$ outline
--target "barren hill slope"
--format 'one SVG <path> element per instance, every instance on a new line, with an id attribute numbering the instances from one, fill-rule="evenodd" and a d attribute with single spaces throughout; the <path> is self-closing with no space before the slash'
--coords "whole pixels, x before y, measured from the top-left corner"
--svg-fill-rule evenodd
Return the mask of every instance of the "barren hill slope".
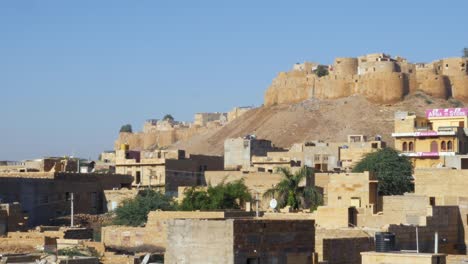
<path id="1" fill-rule="evenodd" d="M 309 100 L 294 104 L 277 105 L 268 107 L 262 107 L 252 110 L 223 127 L 197 135 L 188 140 L 175 143 L 170 147 L 185 149 L 188 153 L 222 155 L 224 140 L 228 138 L 243 136 L 249 134 L 255 134 L 258 138 L 269 139 L 277 146 L 289 148 L 292 144 L 312 140 L 337 141 L 345 141 L 348 134 L 362 134 L 370 136 L 381 135 L 386 142 L 392 147 L 393 143 L 392 137 L 394 112 L 398 110 L 413 111 L 419 114 L 424 114 L 424 110 L 432 108 L 461 107 L 460 102 L 453 100 L 434 99 L 423 93 L 418 92 L 393 105 L 380 105 L 371 103 L 363 97 L 358 95 L 334 100 Z"/>

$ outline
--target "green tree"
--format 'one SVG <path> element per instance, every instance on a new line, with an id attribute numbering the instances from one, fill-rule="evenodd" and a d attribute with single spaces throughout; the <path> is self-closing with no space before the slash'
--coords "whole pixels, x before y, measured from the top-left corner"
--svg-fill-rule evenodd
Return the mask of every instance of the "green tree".
<path id="1" fill-rule="evenodd" d="M 293 174 L 288 168 L 282 167 L 278 168 L 276 171 L 282 175 L 281 181 L 275 186 L 264 193 L 263 197 L 266 198 L 276 197 L 278 201 L 278 206 L 281 208 L 285 206 L 289 206 L 294 209 L 304 208 L 308 208 L 315 210 L 318 206 L 323 204 L 323 199 L 321 194 L 315 186 L 301 186 L 306 180 L 313 176 L 314 170 L 305 166 Z"/>
<path id="2" fill-rule="evenodd" d="M 132 133 L 132 128 L 131 124 L 125 124 L 127 125 L 123 125 L 120 129 L 120 132 L 125 132 Z"/>
<path id="3" fill-rule="evenodd" d="M 166 114 L 163 118 L 164 121 L 174 121 L 174 119 L 172 115 L 168 114 Z"/>
<path id="4" fill-rule="evenodd" d="M 357 163 L 352 172 L 361 172 L 368 171 L 376 173 L 377 178 L 379 182 L 378 185 L 378 191 L 380 195 L 401 195 L 406 192 L 410 192 L 414 189 L 411 181 L 412 177 L 412 165 L 408 157 L 402 155 L 397 151 L 391 148 L 384 148 L 375 152 L 367 154 L 361 161 Z"/>
<path id="5" fill-rule="evenodd" d="M 318 68 L 314 70 L 314 73 L 319 77 L 325 76 L 329 74 L 328 68 L 327 67 L 323 65 L 320 65 L 316 67 Z"/>
<path id="6" fill-rule="evenodd" d="M 115 211 L 115 217 L 113 223 L 118 225 L 137 226 L 143 225 L 147 220 L 147 216 L 149 212 L 159 209 L 167 211 L 174 210 L 176 209 L 176 205 L 170 197 L 166 196 L 159 191 L 149 190 L 145 190 L 140 193 L 133 199 L 129 199 L 124 201 Z"/>
<path id="7" fill-rule="evenodd" d="M 195 187 L 190 188 L 186 190 L 184 198 L 179 206 L 181 210 L 189 211 L 196 210 L 208 210 L 231 209 L 240 209 L 243 204 L 248 201 L 251 201 L 252 198 L 246 185 L 245 184 L 243 179 L 227 183 L 223 182 L 215 186 L 209 184 L 206 190 Z"/>
<path id="8" fill-rule="evenodd" d="M 468 58 L 468 48 L 464 48 L 463 51 L 463 58 Z"/>

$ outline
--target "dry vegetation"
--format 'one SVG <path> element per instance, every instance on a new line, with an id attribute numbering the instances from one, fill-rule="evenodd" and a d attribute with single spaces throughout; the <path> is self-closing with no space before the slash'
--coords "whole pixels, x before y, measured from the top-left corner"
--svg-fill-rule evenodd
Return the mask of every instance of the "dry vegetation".
<path id="1" fill-rule="evenodd" d="M 178 142 L 170 147 L 186 149 L 188 153 L 221 155 L 223 151 L 223 143 L 226 138 L 243 136 L 247 134 L 254 134 L 261 138 L 269 139 L 276 145 L 282 147 L 289 147 L 294 143 L 303 142 L 307 140 L 345 141 L 348 134 L 364 134 L 369 136 L 380 135 L 392 147 L 391 133 L 393 129 L 393 120 L 394 112 L 398 110 L 413 111 L 422 115 L 427 108 L 461 107 L 461 103 L 453 99 L 449 100 L 435 99 L 421 92 L 416 92 L 401 102 L 391 105 L 380 105 L 371 103 L 363 97 L 358 95 L 334 100 L 308 100 L 297 104 L 277 105 L 269 107 L 262 107 L 252 110 L 243 116 L 235 120 L 224 127 L 197 135 L 186 141 Z"/>

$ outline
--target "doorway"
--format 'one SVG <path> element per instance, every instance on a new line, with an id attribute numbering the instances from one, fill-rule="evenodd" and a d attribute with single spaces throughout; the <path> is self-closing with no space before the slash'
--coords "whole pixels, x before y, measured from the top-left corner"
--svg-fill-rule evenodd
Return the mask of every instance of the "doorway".
<path id="1" fill-rule="evenodd" d="M 432 141 L 430 147 L 430 151 L 433 152 L 438 152 L 438 145 L 436 141 Z"/>

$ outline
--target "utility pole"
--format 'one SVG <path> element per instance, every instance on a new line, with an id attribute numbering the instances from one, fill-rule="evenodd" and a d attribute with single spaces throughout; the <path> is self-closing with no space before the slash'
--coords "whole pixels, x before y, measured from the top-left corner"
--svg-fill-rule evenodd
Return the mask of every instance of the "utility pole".
<path id="1" fill-rule="evenodd" d="M 72 191 L 70 199 L 71 203 L 71 221 L 70 223 L 71 227 L 74 227 L 74 194 Z"/>
<path id="2" fill-rule="evenodd" d="M 416 224 L 416 243 L 417 253 L 419 253 L 419 238 L 418 231 L 418 227 Z"/>
<path id="3" fill-rule="evenodd" d="M 256 193 L 256 216 L 258 219 L 259 215 L 259 203 L 258 194 L 258 190 Z"/>

